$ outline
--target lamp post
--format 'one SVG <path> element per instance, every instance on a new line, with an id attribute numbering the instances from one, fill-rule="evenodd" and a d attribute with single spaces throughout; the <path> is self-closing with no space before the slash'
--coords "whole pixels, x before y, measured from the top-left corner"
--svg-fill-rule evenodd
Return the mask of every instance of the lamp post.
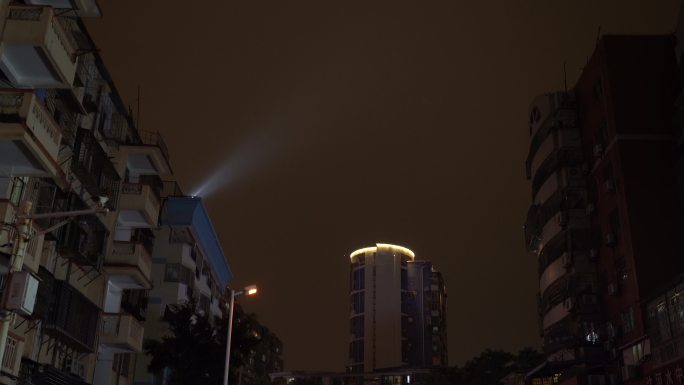
<path id="1" fill-rule="evenodd" d="M 258 290 L 256 285 L 250 285 L 239 291 L 228 289 L 230 292 L 230 299 L 229 320 L 227 336 L 227 342 L 225 359 L 224 374 L 223 385 L 228 385 L 228 381 L 230 364 L 231 338 L 232 334 L 233 314 L 235 297 L 245 294 L 249 296 L 255 295 Z"/>
<path id="2" fill-rule="evenodd" d="M 97 206 L 89 209 L 37 214 L 31 214 L 32 210 L 32 201 L 26 201 L 22 204 L 15 216 L 15 221 L 14 225 L 16 233 L 16 238 L 13 248 L 13 253 L 7 277 L 9 283 L 13 274 L 22 271 L 26 251 L 30 237 L 30 233 L 31 221 L 35 219 L 62 218 L 66 219 L 48 228 L 34 234 L 39 235 L 51 232 L 69 223 L 73 218 L 88 215 L 105 214 L 110 211 L 105 206 L 109 198 L 104 197 L 98 197 Z M 0 307 L 0 363 L 4 360 L 4 356 L 10 327 L 10 322 L 13 320 L 14 314 L 11 310 Z M 35 301 L 35 297 L 31 300 Z"/>

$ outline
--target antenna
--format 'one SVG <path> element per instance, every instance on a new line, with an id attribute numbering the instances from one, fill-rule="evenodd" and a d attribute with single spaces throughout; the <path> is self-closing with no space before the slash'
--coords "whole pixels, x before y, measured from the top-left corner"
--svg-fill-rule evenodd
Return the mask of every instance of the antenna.
<path id="1" fill-rule="evenodd" d="M 567 61 L 564 61 L 563 65 L 564 77 L 564 88 L 567 93 L 568 88 L 567 83 Z"/>
<path id="2" fill-rule="evenodd" d="M 600 40 L 601 34 L 601 26 L 599 25 L 597 29 L 596 44 L 597 46 Z"/>
<path id="3" fill-rule="evenodd" d="M 141 88 L 140 85 L 138 85 L 137 90 L 137 105 L 136 124 L 136 125 L 139 131 L 140 129 L 140 92 Z"/>

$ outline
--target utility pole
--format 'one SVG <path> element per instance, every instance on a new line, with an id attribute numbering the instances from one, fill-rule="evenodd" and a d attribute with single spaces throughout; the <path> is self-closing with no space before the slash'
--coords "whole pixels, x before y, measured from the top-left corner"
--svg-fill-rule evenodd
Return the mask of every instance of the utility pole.
<path id="1" fill-rule="evenodd" d="M 29 237 L 30 225 L 30 221 L 28 217 L 32 207 L 32 202 L 26 201 L 20 208 L 15 221 L 16 240 L 13 247 L 12 259 L 10 263 L 10 268 L 5 280 L 5 285 L 3 298 L 7 298 L 9 289 L 8 284 L 13 273 L 21 271 L 23 267 L 24 258 Z M 10 325 L 14 318 L 14 313 L 5 309 L 3 304 L 3 308 L 0 312 L 0 367 L 4 359 Z"/>
<path id="2" fill-rule="evenodd" d="M 32 201 L 26 201 L 20 206 L 19 210 L 15 215 L 15 241 L 13 245 L 13 250 L 10 269 L 7 276 L 6 276 L 2 307 L 0 310 L 0 367 L 4 358 L 10 326 L 15 316 L 12 310 L 5 308 L 5 301 L 9 291 L 8 284 L 11 280 L 13 274 L 22 271 L 28 243 L 30 236 L 31 221 L 34 219 L 57 218 L 69 218 L 35 234 L 39 235 L 50 232 L 70 222 L 73 217 L 106 213 L 110 210 L 104 206 L 109 198 L 103 197 L 98 197 L 98 208 L 71 211 L 39 214 L 31 214 L 32 205 Z"/>

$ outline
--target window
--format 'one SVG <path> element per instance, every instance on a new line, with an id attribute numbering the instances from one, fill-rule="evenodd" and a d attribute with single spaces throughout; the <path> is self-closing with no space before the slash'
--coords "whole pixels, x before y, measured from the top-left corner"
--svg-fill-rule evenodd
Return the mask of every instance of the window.
<path id="1" fill-rule="evenodd" d="M 350 343 L 349 359 L 354 363 L 363 362 L 364 358 L 364 351 L 363 340 L 358 340 Z"/>
<path id="2" fill-rule="evenodd" d="M 669 322 L 669 314 L 664 297 L 655 307 L 655 317 L 658 328 L 659 333 L 662 340 L 669 339 L 671 336 L 671 332 Z"/>
<path id="3" fill-rule="evenodd" d="M 602 80 L 603 79 L 599 78 L 594 85 L 593 89 L 595 97 L 598 99 L 602 98 L 603 96 L 603 91 Z"/>
<path id="4" fill-rule="evenodd" d="M 628 277 L 626 265 L 626 260 L 624 256 L 620 256 L 616 258 L 615 263 L 615 268 L 616 274 L 618 281 L 622 281 L 627 279 Z"/>
<path id="5" fill-rule="evenodd" d="M 407 314 L 411 312 L 411 307 L 413 296 L 412 292 L 405 291 L 401 291 L 401 312 Z"/>
<path id="6" fill-rule="evenodd" d="M 352 290 L 363 290 L 365 286 L 365 268 L 359 268 L 352 271 Z"/>
<path id="7" fill-rule="evenodd" d="M 178 281 L 187 285 L 191 285 L 194 281 L 194 272 L 190 269 L 186 267 L 181 265 L 179 271 L 179 279 Z"/>
<path id="8" fill-rule="evenodd" d="M 360 314 L 364 313 L 365 301 L 365 292 L 357 292 L 352 295 L 352 310 L 353 314 Z"/>
<path id="9" fill-rule="evenodd" d="M 619 212 L 617 209 L 613 209 L 610 214 L 609 222 L 610 224 L 610 230 L 615 236 L 619 235 L 621 227 L 620 220 Z"/>
<path id="10" fill-rule="evenodd" d="M 623 331 L 625 334 L 629 333 L 634 330 L 635 326 L 634 311 L 632 307 L 629 307 L 626 311 L 622 312 L 621 316 L 622 322 Z"/>
<path id="11" fill-rule="evenodd" d="M 364 336 L 364 316 L 358 316 L 350 319 L 350 331 L 354 339 L 363 338 Z"/>
<path id="12" fill-rule="evenodd" d="M 410 324 L 409 317 L 405 315 L 402 315 L 401 320 L 401 334 L 402 338 L 408 338 Z"/>
<path id="13" fill-rule="evenodd" d="M 408 276 L 407 269 L 405 268 L 401 268 L 401 289 L 403 290 L 407 290 L 408 288 Z"/>
<path id="14" fill-rule="evenodd" d="M 129 373 L 130 355 L 128 354 L 123 353 L 119 354 L 114 354 L 112 370 L 116 372 L 120 375 L 124 377 L 128 377 Z"/>
<path id="15" fill-rule="evenodd" d="M 180 265 L 178 264 L 167 264 L 165 267 L 165 274 L 164 281 L 167 282 L 179 282 L 179 271 Z"/>
<path id="16" fill-rule="evenodd" d="M 684 332 L 684 285 L 681 285 L 668 293 L 668 300 L 670 324 L 673 335 L 677 335 Z"/>

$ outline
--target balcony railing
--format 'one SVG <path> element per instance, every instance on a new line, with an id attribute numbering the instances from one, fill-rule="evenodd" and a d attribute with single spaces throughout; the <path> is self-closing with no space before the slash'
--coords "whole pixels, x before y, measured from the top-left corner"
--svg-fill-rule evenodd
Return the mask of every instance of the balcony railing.
<path id="1" fill-rule="evenodd" d="M 163 197 L 174 196 L 184 196 L 184 195 L 180 186 L 176 181 L 163 181 L 163 190 L 162 195 Z"/>
<path id="2" fill-rule="evenodd" d="M 162 136 L 157 132 L 153 132 L 149 131 L 139 130 L 138 132 L 143 145 L 153 146 L 157 146 L 160 150 L 167 161 L 168 162 L 170 158 L 168 149 Z"/>
<path id="3" fill-rule="evenodd" d="M 160 184 L 155 183 L 155 178 L 152 177 L 146 178 L 141 177 L 140 183 L 132 183 L 126 182 L 122 184 L 121 195 L 119 206 L 120 211 L 134 211 L 140 213 L 134 217 L 130 216 L 120 216 L 119 220 L 129 227 L 139 228 L 156 226 L 159 218 L 160 200 Z"/>
<path id="4" fill-rule="evenodd" d="M 23 124 L 24 130 L 17 130 L 21 135 L 25 129 L 30 134 L 29 145 L 34 152 L 45 152 L 48 158 L 43 161 L 55 162 L 58 156 L 59 148 L 62 136 L 62 130 L 38 97 L 32 91 L 22 91 L 2 89 L 0 92 L 0 132 L 4 138 L 11 129 L 9 124 L 13 123 L 18 124 Z M 31 146 L 32 141 L 37 143 Z"/>
<path id="5" fill-rule="evenodd" d="M 125 312 L 134 316 L 138 320 L 142 322 L 146 320 L 146 312 L 148 301 L 149 290 L 124 290 L 122 296 L 121 307 Z"/>
<path id="6" fill-rule="evenodd" d="M 21 369 L 17 381 L 17 385 L 51 385 L 55 384 L 64 385 L 90 385 L 74 374 L 62 371 L 50 365 L 43 365 L 31 360 L 24 358 L 21 363 Z"/>
<path id="7" fill-rule="evenodd" d="M 37 87 L 55 85 L 70 87 L 73 82 L 76 70 L 78 46 L 69 30 L 62 23 L 51 7 L 19 5 L 11 5 L 9 9 L 2 42 L 9 47 L 24 46 L 38 47 L 44 55 L 37 54 L 28 58 L 52 68 L 38 70 L 42 67 L 34 64 L 27 66 L 24 62 L 27 57 L 11 48 L 3 54 L 3 60 L 8 61 L 10 69 L 10 76 L 16 85 Z M 45 76 L 53 76 L 58 75 L 51 83 L 45 84 Z M 22 69 L 20 64 L 24 64 Z"/>
<path id="8" fill-rule="evenodd" d="M 103 317 L 101 341 L 103 344 L 137 352 L 143 351 L 142 350 L 143 325 L 130 314 L 105 314 Z"/>
<path id="9" fill-rule="evenodd" d="M 59 280 L 54 280 L 52 291 L 47 293 L 43 292 L 41 301 L 49 301 L 48 309 L 43 324 L 47 333 L 55 334 L 73 348 L 83 352 L 92 352 L 94 348 L 99 320 L 99 310 L 97 306 L 65 281 Z"/>
<path id="10" fill-rule="evenodd" d="M 73 258 L 76 263 L 89 266 L 100 269 L 102 263 L 105 240 L 107 236 L 107 231 L 103 224 L 97 218 L 85 217 L 82 221 L 76 222 L 72 222 L 62 228 L 58 240 L 58 246 L 63 253 Z"/>
<path id="11" fill-rule="evenodd" d="M 116 209 L 120 179 L 108 155 L 102 148 L 93 135 L 92 130 L 79 129 L 77 135 L 74 148 L 74 153 L 71 165 L 71 169 L 92 196 L 107 196 L 109 199 L 107 206 L 111 209 Z"/>
<path id="12" fill-rule="evenodd" d="M 113 281 L 117 280 L 116 276 L 123 275 L 131 275 L 135 277 L 141 287 L 149 288 L 150 284 L 152 263 L 151 262 L 151 255 L 143 243 L 137 242 L 126 242 L 114 241 L 112 248 L 112 253 L 106 257 L 106 262 L 110 276 Z M 126 268 L 134 269 L 126 273 Z"/>

